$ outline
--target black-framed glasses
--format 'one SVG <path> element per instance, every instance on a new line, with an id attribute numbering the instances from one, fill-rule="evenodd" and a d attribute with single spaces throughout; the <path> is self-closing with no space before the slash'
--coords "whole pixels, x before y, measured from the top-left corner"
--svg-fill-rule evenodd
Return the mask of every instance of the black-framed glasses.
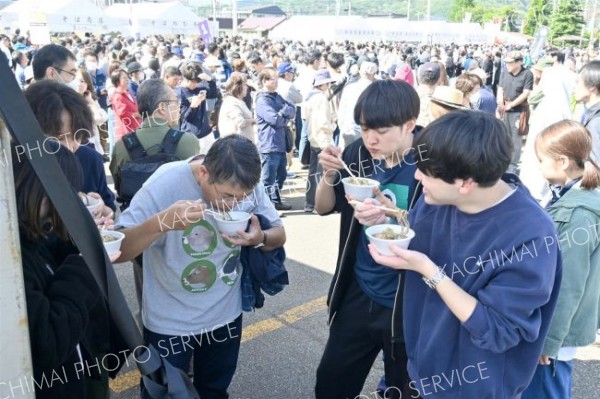
<path id="1" fill-rule="evenodd" d="M 68 71 L 57 67 L 52 67 L 57 71 L 66 73 L 72 77 L 75 78 L 77 73 L 72 71 Z"/>

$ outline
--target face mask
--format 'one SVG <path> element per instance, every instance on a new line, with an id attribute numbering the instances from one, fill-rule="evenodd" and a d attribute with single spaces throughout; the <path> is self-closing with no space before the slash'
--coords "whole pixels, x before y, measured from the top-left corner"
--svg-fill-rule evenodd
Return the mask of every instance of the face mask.
<path id="1" fill-rule="evenodd" d="M 79 80 L 76 78 L 75 78 L 70 82 L 65 82 L 64 78 L 60 75 L 59 71 L 58 70 L 57 73 L 61 82 L 62 83 L 74 90 L 77 91 L 78 91 L 79 87 Z"/>
<path id="2" fill-rule="evenodd" d="M 98 63 L 94 62 L 86 62 L 86 68 L 90 71 L 92 72 L 97 70 L 98 66 Z"/>

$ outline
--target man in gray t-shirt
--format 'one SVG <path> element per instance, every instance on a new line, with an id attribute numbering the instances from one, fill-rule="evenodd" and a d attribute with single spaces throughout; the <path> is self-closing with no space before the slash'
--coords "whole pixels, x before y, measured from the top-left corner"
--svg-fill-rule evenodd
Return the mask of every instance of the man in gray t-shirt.
<path id="1" fill-rule="evenodd" d="M 144 280 L 142 317 L 147 344 L 151 344 L 172 364 L 187 372 L 192 354 L 194 358 L 194 384 L 201 397 L 226 398 L 228 386 L 236 369 L 241 333 L 241 274 L 240 251 L 242 246 L 255 246 L 266 252 L 281 247 L 285 241 L 285 233 L 281 222 L 260 181 L 260 159 L 255 146 L 250 140 L 238 135 L 232 135 L 215 142 L 204 159 L 175 162 L 163 166 L 143 185 L 117 223 L 117 228 L 125 234 L 120 262 L 131 259 L 143 252 L 144 262 Z M 234 237 L 220 233 L 212 213 L 204 212 L 208 207 L 216 210 L 229 209 L 252 214 L 248 231 L 241 231 Z M 256 214 L 264 215 L 271 223 L 272 228 L 262 231 Z"/>

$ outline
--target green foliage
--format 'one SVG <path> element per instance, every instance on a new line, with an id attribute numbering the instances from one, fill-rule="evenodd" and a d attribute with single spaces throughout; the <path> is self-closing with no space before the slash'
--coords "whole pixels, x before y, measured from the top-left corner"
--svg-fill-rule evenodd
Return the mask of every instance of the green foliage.
<path id="1" fill-rule="evenodd" d="M 466 12 L 470 12 L 472 16 L 471 21 L 483 23 L 491 21 L 495 17 L 502 17 L 510 22 L 503 27 L 512 30 L 518 30 L 518 23 L 525 13 L 530 2 L 539 0 L 431 0 L 431 19 L 463 22 Z M 244 9 L 252 2 L 254 8 L 276 5 L 289 15 L 335 15 L 336 5 L 336 0 L 264 0 L 244 1 L 240 0 L 240 4 L 244 3 Z M 351 3 L 351 15 L 358 15 L 377 14 L 384 15 L 392 13 L 406 15 L 408 8 L 408 0 L 342 0 L 340 14 L 349 15 L 348 7 Z M 410 0 L 410 20 L 415 21 L 427 20 L 427 0 Z M 212 15 L 211 0 L 187 0 L 199 15 Z M 229 8 L 230 0 L 218 0 L 219 7 Z"/>
<path id="2" fill-rule="evenodd" d="M 577 0 L 559 0 L 556 8 L 553 12 L 550 19 L 550 37 L 554 38 L 566 35 L 581 35 L 583 26 L 585 22 L 583 18 L 583 14 L 581 2 Z"/>
<path id="3" fill-rule="evenodd" d="M 462 22 L 464 18 L 466 12 L 471 12 L 475 8 L 475 4 L 474 0 L 454 0 L 453 2 L 451 11 L 449 16 L 449 20 L 455 22 Z"/>
<path id="4" fill-rule="evenodd" d="M 537 30 L 540 26 L 547 26 L 549 22 L 549 18 L 551 13 L 552 4 L 545 0 L 532 0 L 527 15 L 524 28 L 524 33 L 530 35 L 534 36 Z"/>

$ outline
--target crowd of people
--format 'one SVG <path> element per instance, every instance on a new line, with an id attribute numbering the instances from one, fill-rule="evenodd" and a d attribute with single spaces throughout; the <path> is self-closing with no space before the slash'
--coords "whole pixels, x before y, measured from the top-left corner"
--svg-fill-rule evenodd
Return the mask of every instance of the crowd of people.
<path id="1" fill-rule="evenodd" d="M 167 351 L 160 356 L 187 373 L 193 360 L 193 384 L 202 398 L 225 398 L 237 364 L 241 333 L 242 311 L 261 306 L 245 301 L 243 274 L 252 261 L 283 269 L 286 235 L 281 218 L 292 206 L 284 201 L 286 179 L 298 178 L 288 170 L 294 161 L 307 170 L 304 212 L 324 215 L 341 212 L 338 260 L 329 293 L 329 337 L 316 372 L 315 398 L 358 398 L 374 362 L 382 352 L 385 372 L 377 389 L 382 398 L 571 398 L 572 361 L 578 348 L 594 343 L 600 323 L 600 62 L 597 49 L 547 48 L 532 58 L 528 48 L 482 45 L 419 45 L 408 43 L 299 42 L 221 38 L 207 44 L 197 37 L 63 36 L 53 44 L 34 46 L 18 31 L 14 36 L 0 35 L 0 47 L 44 133 L 58 142 L 54 155 L 75 190 L 102 202 L 92 215 L 99 227 L 119 230 L 126 235 L 114 263 L 132 261 L 144 338 L 149 345 L 178 341 L 188 343 L 181 352 Z M 109 350 L 108 312 L 96 286 L 33 170 L 12 151 L 35 377 L 40 378 L 60 367 L 100 357 Z M 108 398 L 108 373 L 102 371 L 38 390 L 38 398 Z M 391 245 L 392 257 L 380 254 L 364 232 L 369 225 L 396 224 L 397 210 L 405 210 L 415 236 L 406 250 Z M 248 228 L 235 236 L 219 234 L 215 220 L 222 209 L 251 213 Z M 349 173 L 378 181 L 371 198 L 356 203 L 340 183 Z M 108 162 L 116 193 L 108 185 L 103 163 Z M 151 397 L 141 384 L 142 398 Z M 454 374 L 466 381 L 453 383 Z"/>

